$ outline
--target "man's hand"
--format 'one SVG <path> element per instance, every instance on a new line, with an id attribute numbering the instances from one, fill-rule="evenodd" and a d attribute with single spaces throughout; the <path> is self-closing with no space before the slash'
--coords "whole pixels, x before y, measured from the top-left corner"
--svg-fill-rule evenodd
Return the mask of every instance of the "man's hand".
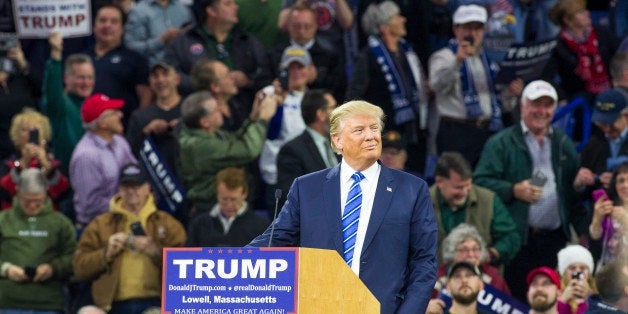
<path id="1" fill-rule="evenodd" d="M 316 67 L 312 65 L 309 65 L 307 69 L 307 84 L 310 84 L 315 82 L 317 78 L 318 72 Z"/>
<path id="2" fill-rule="evenodd" d="M 276 93 L 272 94 L 265 94 L 263 90 L 259 90 L 256 94 L 253 105 L 250 115 L 250 119 L 254 121 L 260 119 L 268 122 L 273 117 L 276 112 L 278 106 L 283 103 L 284 97 Z M 277 89 L 274 90 L 277 91 Z"/>
<path id="3" fill-rule="evenodd" d="M 63 46 L 63 39 L 59 33 L 58 32 L 55 32 L 51 33 L 49 38 L 49 42 L 51 49 L 51 58 L 57 61 L 61 61 Z"/>
<path id="4" fill-rule="evenodd" d="M 17 282 L 24 282 L 29 280 L 30 278 L 26 275 L 24 270 L 23 268 L 16 265 L 10 265 L 7 270 L 7 278 L 12 281 Z"/>
<path id="5" fill-rule="evenodd" d="M 35 275 L 33 279 L 33 282 L 43 282 L 47 280 L 52 277 L 53 273 L 53 269 L 51 265 L 46 263 L 42 264 L 41 264 L 36 268 L 36 272 Z"/>
<path id="6" fill-rule="evenodd" d="M 129 235 L 123 232 L 119 232 L 110 236 L 108 240 L 108 245 L 106 249 L 105 255 L 106 261 L 110 261 L 118 255 L 125 247 L 128 240 Z"/>
<path id="7" fill-rule="evenodd" d="M 24 71 L 28 70 L 28 63 L 21 48 L 21 44 L 20 41 L 17 41 L 17 45 L 7 51 L 7 57 L 14 60 L 17 64 L 20 70 Z"/>
<path id="8" fill-rule="evenodd" d="M 445 306 L 446 306 L 444 301 L 440 299 L 431 299 L 428 304 L 426 311 L 426 314 L 443 314 Z"/>
<path id="9" fill-rule="evenodd" d="M 235 70 L 230 72 L 235 82 L 236 86 L 240 88 L 249 86 L 252 82 L 247 76 L 245 73 L 239 70 Z"/>
<path id="10" fill-rule="evenodd" d="M 590 169 L 583 167 L 581 167 L 578 171 L 578 172 L 575 179 L 574 180 L 574 187 L 579 188 L 586 186 L 590 186 L 595 184 L 595 175 Z"/>
<path id="11" fill-rule="evenodd" d="M 470 42 L 466 40 L 461 40 L 463 41 L 458 42 L 458 48 L 456 52 L 456 58 L 457 58 L 459 62 L 461 62 L 468 57 L 469 57 L 473 56 L 477 54 L 477 47 L 476 47 Z"/>
<path id="12" fill-rule="evenodd" d="M 611 181 L 612 177 L 612 172 L 603 172 L 599 177 L 600 183 L 602 184 L 604 188 L 608 189 L 610 186 Z"/>
<path id="13" fill-rule="evenodd" d="M 524 180 L 515 184 L 513 188 L 514 197 L 525 202 L 529 203 L 533 203 L 537 201 L 540 197 L 542 193 L 542 188 L 532 185 L 529 180 Z"/>
<path id="14" fill-rule="evenodd" d="M 180 28 L 174 27 L 169 27 L 160 37 L 161 41 L 165 44 L 169 43 L 171 39 L 172 39 L 178 35 L 181 30 Z"/>
<path id="15" fill-rule="evenodd" d="M 162 119 L 153 119 L 149 124 L 144 127 L 142 131 L 145 135 L 154 134 L 162 134 L 167 132 L 171 126 L 170 125 L 166 120 Z"/>
<path id="16" fill-rule="evenodd" d="M 178 125 L 179 123 L 179 119 L 174 119 L 168 122 L 168 123 L 171 128 L 171 129 L 175 129 Z"/>
<path id="17" fill-rule="evenodd" d="M 132 241 L 133 245 L 137 251 L 145 254 L 151 257 L 159 257 L 161 253 L 161 249 L 154 241 L 151 236 L 133 236 Z"/>
<path id="18" fill-rule="evenodd" d="M 508 91 L 509 95 L 514 97 L 519 96 L 522 92 L 524 86 L 524 82 L 521 78 L 517 78 L 509 83 L 508 87 Z"/>

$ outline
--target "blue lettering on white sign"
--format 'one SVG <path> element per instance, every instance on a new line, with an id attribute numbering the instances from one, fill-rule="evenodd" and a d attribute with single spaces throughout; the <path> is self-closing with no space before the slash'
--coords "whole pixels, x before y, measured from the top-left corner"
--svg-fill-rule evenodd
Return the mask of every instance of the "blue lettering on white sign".
<path id="1" fill-rule="evenodd" d="M 164 281 L 163 285 L 164 311 L 175 313 L 282 313 L 295 312 L 297 299 L 295 287 L 298 281 L 297 274 L 297 248 L 274 249 L 262 248 L 199 248 L 173 249 L 165 248 L 164 253 Z"/>

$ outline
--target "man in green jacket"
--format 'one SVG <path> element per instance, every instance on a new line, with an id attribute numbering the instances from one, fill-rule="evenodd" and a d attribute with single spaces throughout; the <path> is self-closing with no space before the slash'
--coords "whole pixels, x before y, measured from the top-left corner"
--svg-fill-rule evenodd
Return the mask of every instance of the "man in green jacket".
<path id="1" fill-rule="evenodd" d="M 194 216 L 200 208 L 209 210 L 215 201 L 215 176 L 218 171 L 228 167 L 243 167 L 260 155 L 266 138 L 267 126 L 269 121 L 276 111 L 279 95 L 265 95 L 260 91 L 256 97 L 248 120 L 244 122 L 242 127 L 235 132 L 224 131 L 220 129 L 223 123 L 223 117 L 217 105 L 216 99 L 208 91 L 201 91 L 192 94 L 185 99 L 181 107 L 183 127 L 179 136 L 180 156 L 180 171 L 179 175 L 187 192 L 187 197 L 192 206 L 190 215 Z"/>
<path id="2" fill-rule="evenodd" d="M 436 183 L 430 187 L 430 194 L 439 228 L 439 237 L 441 241 L 458 225 L 465 222 L 475 227 L 487 244 L 486 261 L 494 265 L 507 262 L 515 256 L 520 249 L 521 241 L 516 225 L 500 198 L 492 191 L 473 184 L 472 179 L 472 168 L 463 155 L 457 152 L 444 152 L 440 157 L 437 163 L 435 173 Z"/>
<path id="3" fill-rule="evenodd" d="M 64 313 L 64 300 L 63 285 L 72 271 L 71 261 L 76 245 L 75 229 L 70 220 L 60 213 L 53 210 L 51 202 L 47 195 L 47 181 L 40 169 L 28 168 L 21 172 L 17 188 L 18 193 L 14 200 L 12 209 L 0 212 L 0 313 L 4 310 L 33 311 L 28 313 Z"/>
<path id="4" fill-rule="evenodd" d="M 53 131 L 53 144 L 55 156 L 61 163 L 61 170 L 67 174 L 72 153 L 74 148 L 85 132 L 80 114 L 80 110 L 84 100 L 92 94 L 95 81 L 95 72 L 93 64 L 89 56 L 84 54 L 72 54 L 65 60 L 65 68 L 62 67 L 62 59 L 63 40 L 59 33 L 52 33 L 49 38 L 49 42 L 51 49 L 50 59 L 46 62 L 43 84 L 42 112 L 49 117 Z"/>
<path id="5" fill-rule="evenodd" d="M 579 167 L 579 162 L 573 142 L 561 131 L 550 126 L 556 105 L 557 94 L 553 86 L 544 81 L 538 80 L 530 83 L 524 89 L 520 105 L 522 119 L 520 124 L 512 126 L 492 136 L 485 146 L 473 177 L 475 183 L 492 190 L 503 200 L 516 224 L 523 243 L 521 250 L 506 268 L 505 277 L 514 296 L 520 300 L 525 300 L 525 275 L 534 268 L 541 266 L 555 267 L 557 263 L 557 252 L 565 246 L 570 237 L 570 223 L 581 238 L 586 234 L 590 218 L 572 186 Z"/>

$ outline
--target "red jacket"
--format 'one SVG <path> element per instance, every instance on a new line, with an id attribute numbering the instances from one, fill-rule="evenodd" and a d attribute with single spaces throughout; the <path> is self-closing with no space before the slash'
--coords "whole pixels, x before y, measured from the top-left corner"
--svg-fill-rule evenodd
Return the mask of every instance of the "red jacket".
<path id="1" fill-rule="evenodd" d="M 12 200 L 16 193 L 16 182 L 19 172 L 15 165 L 15 159 L 10 159 L 4 163 L 9 170 L 5 175 L 0 178 L 0 209 L 9 209 L 12 205 Z M 60 163 L 56 160 L 51 160 L 51 164 L 54 170 L 52 170 L 48 176 L 48 195 L 52 200 L 54 209 L 58 210 L 58 202 L 64 194 L 70 190 L 69 180 L 58 169 Z M 40 166 L 38 161 L 36 158 L 32 158 L 28 166 L 30 168 L 39 168 Z"/>

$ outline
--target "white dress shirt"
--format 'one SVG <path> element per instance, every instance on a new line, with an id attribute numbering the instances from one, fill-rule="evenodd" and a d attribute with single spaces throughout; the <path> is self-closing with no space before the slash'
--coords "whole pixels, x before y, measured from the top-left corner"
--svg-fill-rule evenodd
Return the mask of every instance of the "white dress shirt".
<path id="1" fill-rule="evenodd" d="M 374 201 L 375 194 L 381 169 L 380 165 L 376 162 L 372 166 L 361 172 L 365 177 L 360 181 L 360 185 L 362 192 L 362 205 L 360 213 L 352 264 L 351 268 L 354 273 L 359 276 L 360 266 L 360 261 L 361 253 Z M 349 166 L 343 158 L 340 169 L 341 215 L 344 211 L 349 190 L 354 181 L 351 177 L 356 171 Z"/>

